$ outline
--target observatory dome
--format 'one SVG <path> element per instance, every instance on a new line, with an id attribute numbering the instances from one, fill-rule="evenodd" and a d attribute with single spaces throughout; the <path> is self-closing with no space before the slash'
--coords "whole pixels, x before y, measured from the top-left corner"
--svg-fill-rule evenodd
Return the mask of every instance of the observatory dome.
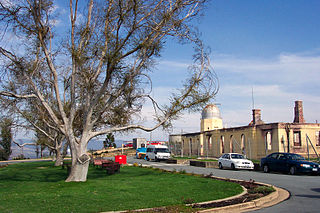
<path id="1" fill-rule="evenodd" d="M 212 104 L 208 105 L 203 109 L 201 116 L 201 119 L 212 119 L 216 118 L 221 119 L 220 111 L 218 107 L 216 105 Z"/>

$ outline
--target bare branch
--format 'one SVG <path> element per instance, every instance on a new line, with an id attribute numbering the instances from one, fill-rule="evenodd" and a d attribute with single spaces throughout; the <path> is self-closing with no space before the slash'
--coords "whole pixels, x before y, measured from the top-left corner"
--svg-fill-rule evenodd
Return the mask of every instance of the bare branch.
<path id="1" fill-rule="evenodd" d="M 38 97 L 34 94 L 26 95 L 21 95 L 15 94 L 11 92 L 4 91 L 0 91 L 0 95 L 8 97 L 16 98 L 21 99 L 36 98 Z"/>
<path id="2" fill-rule="evenodd" d="M 35 143 L 26 143 L 20 144 L 14 140 L 11 141 L 19 147 L 19 148 L 23 148 L 24 146 L 29 145 L 37 146 L 39 144 Z"/>

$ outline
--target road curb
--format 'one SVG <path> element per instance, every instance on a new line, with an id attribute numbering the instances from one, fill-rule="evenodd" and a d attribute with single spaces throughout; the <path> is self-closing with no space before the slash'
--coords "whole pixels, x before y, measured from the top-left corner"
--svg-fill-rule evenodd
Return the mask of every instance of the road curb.
<path id="1" fill-rule="evenodd" d="M 273 192 L 268 195 L 255 200 L 239 204 L 236 204 L 227 206 L 208 209 L 199 211 L 201 213 L 213 213 L 234 212 L 247 212 L 269 207 L 277 204 L 283 201 L 288 199 L 290 197 L 290 193 L 286 190 L 278 187 L 273 186 L 269 184 L 261 183 L 257 183 L 259 184 L 267 186 L 272 186 L 275 190 L 275 192 Z"/>

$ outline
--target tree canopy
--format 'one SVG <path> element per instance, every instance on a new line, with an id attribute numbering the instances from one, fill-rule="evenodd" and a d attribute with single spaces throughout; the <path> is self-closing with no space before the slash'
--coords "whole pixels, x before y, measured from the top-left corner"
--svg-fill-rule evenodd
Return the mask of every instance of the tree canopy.
<path id="1" fill-rule="evenodd" d="M 54 138 L 54 135 L 64 135 L 70 145 L 73 165 L 68 181 L 85 181 L 88 163 L 87 146 L 89 140 L 100 135 L 121 131 L 136 129 L 151 131 L 161 126 L 166 127 L 184 111 L 198 109 L 214 97 L 218 89 L 217 79 L 210 65 L 208 53 L 192 23 L 193 19 L 199 16 L 205 5 L 206 0 L 126 0 L 91 0 L 86 4 L 77 0 L 69 0 L 69 22 L 64 26 L 69 30 L 63 30 L 55 25 L 57 21 L 56 2 L 49 0 L 16 1 L 0 1 L 0 22 L 5 28 L 6 35 L 11 34 L 15 36 L 19 45 L 6 46 L 2 40 L 0 48 L 1 64 L 1 99 L 14 113 L 18 114 L 35 129 L 50 138 Z M 151 96 L 152 80 L 149 74 L 165 46 L 168 39 L 176 39 L 177 42 L 194 44 L 195 50 L 193 55 L 194 63 L 189 68 L 189 77 L 178 91 L 171 94 L 168 104 L 160 106 Z M 142 105 L 149 100 L 154 108 L 155 126 L 147 127 L 135 122 L 133 118 L 141 113 Z"/>

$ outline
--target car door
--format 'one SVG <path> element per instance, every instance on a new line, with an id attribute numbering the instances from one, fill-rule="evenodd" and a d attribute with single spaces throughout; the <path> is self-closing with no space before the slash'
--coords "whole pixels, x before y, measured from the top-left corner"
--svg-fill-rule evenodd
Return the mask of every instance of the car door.
<path id="1" fill-rule="evenodd" d="M 225 155 L 222 155 L 220 159 L 220 163 L 221 163 L 223 167 L 226 167 L 226 155 L 228 154 L 223 154 Z"/>
<path id="2" fill-rule="evenodd" d="M 288 171 L 288 169 L 289 169 L 287 164 L 288 164 L 287 160 L 288 160 L 287 156 L 283 153 L 279 153 L 279 154 L 276 161 L 276 170 L 279 171 Z"/>
<path id="3" fill-rule="evenodd" d="M 230 154 L 226 154 L 225 163 L 225 167 L 227 167 L 231 168 L 231 161 Z"/>
<path id="4" fill-rule="evenodd" d="M 268 162 L 269 169 L 275 171 L 279 170 L 278 169 L 277 163 L 278 153 L 274 153 L 269 156 L 271 157 L 269 157 L 267 162 Z"/>

